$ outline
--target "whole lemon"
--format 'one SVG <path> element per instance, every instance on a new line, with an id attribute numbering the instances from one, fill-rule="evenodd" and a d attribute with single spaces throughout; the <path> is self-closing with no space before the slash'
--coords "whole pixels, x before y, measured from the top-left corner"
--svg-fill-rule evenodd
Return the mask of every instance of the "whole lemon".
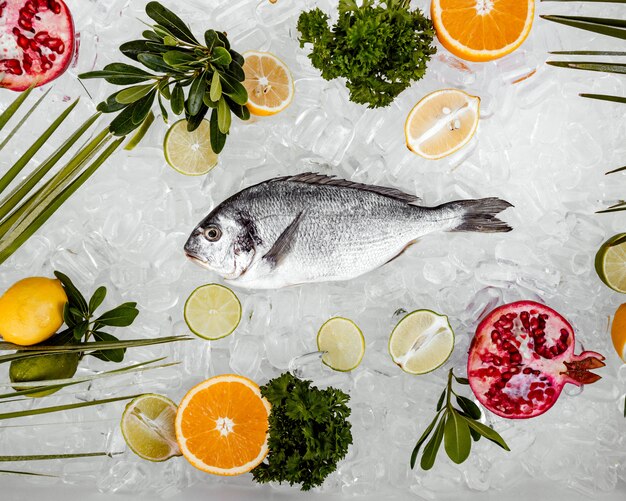
<path id="1" fill-rule="evenodd" d="M 80 359 L 78 353 L 66 353 L 61 354 L 54 354 L 44 355 L 11 361 L 9 373 L 11 382 L 15 383 L 24 382 L 31 382 L 71 378 L 76 372 Z M 60 389 L 49 389 L 26 395 L 26 396 L 35 398 L 50 395 Z M 12 387 L 17 391 L 27 389 L 18 385 Z"/>
<path id="2" fill-rule="evenodd" d="M 19 281 L 9 288 L 0 298 L 0 334 L 5 341 L 24 346 L 36 344 L 46 340 L 56 333 L 63 323 L 63 309 L 68 300 L 67 296 L 59 280 L 40 277 L 31 277 Z"/>

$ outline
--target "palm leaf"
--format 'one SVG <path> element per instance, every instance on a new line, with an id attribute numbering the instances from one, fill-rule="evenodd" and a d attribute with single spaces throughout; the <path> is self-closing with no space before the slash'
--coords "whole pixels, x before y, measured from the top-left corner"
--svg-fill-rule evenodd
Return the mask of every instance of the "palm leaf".
<path id="1" fill-rule="evenodd" d="M 33 88 L 32 87 L 20 94 L 6 109 L 0 116 L 0 129 L 1 131 L 4 127 L 17 111 L 32 92 Z"/>
<path id="2" fill-rule="evenodd" d="M 34 112 L 47 96 L 51 89 L 50 87 L 31 107 L 21 120 L 20 120 L 6 137 L 0 144 L 0 152 L 12 138 L 20 129 L 32 114 Z M 24 95 L 28 98 L 29 91 L 25 91 L 20 97 Z"/>
<path id="3" fill-rule="evenodd" d="M 0 470 L 0 474 L 14 474 L 18 475 L 35 476 L 47 477 L 56 478 L 56 476 L 47 474 L 37 473 L 33 472 L 29 472 L 10 470 Z"/>
<path id="4" fill-rule="evenodd" d="M 560 24 L 620 39 L 626 39 L 626 20 L 589 17 L 571 16 L 549 15 L 540 15 L 541 18 Z"/>
<path id="5" fill-rule="evenodd" d="M 607 95 L 583 93 L 579 95 L 586 98 L 606 101 L 619 103 L 626 104 L 626 97 Z"/>
<path id="6" fill-rule="evenodd" d="M 626 56 L 626 52 L 618 51 L 605 51 L 583 50 L 574 50 L 570 51 L 552 51 L 548 54 L 555 55 L 564 55 L 597 56 Z"/>
<path id="7" fill-rule="evenodd" d="M 601 72 L 622 74 L 626 74 L 626 64 L 622 63 L 592 62 L 557 61 L 549 61 L 546 63 L 552 66 L 573 69 Z"/>
<path id="8" fill-rule="evenodd" d="M 0 462 L 10 462 L 33 461 L 64 459 L 68 459 L 92 457 L 112 456 L 112 453 L 102 452 L 94 452 L 90 453 L 59 454 L 55 455 L 32 455 L 0 456 Z"/>

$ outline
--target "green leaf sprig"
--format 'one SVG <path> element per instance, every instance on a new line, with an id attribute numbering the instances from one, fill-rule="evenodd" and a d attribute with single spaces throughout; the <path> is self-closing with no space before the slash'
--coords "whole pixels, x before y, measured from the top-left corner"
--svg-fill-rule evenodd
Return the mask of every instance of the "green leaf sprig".
<path id="1" fill-rule="evenodd" d="M 272 406 L 269 418 L 269 453 L 264 462 L 253 470 L 253 479 L 260 483 L 275 481 L 301 485 L 301 490 L 305 491 L 322 484 L 326 477 L 335 470 L 339 461 L 344 458 L 352 441 L 351 426 L 348 420 L 350 409 L 347 405 L 350 396 L 340 390 L 331 387 L 321 390 L 311 385 L 311 381 L 301 380 L 288 373 L 284 373 L 261 387 L 261 393 L 269 401 Z"/>
<path id="2" fill-rule="evenodd" d="M 455 392 L 452 388 L 453 380 L 462 385 L 469 385 L 469 381 L 465 378 L 456 377 L 451 368 L 449 372 L 447 385 L 440 397 L 436 409 L 438 413 L 417 442 L 410 458 L 410 467 L 414 469 L 421 447 L 432 433 L 432 436 L 424 448 L 420 464 L 422 470 L 428 470 L 433 467 L 439 449 L 443 440 L 445 450 L 450 459 L 457 464 L 463 463 L 468 457 L 470 453 L 472 440 L 477 442 L 482 436 L 509 452 L 510 448 L 496 431 L 480 422 L 481 410 L 473 401 Z M 453 395 L 459 408 L 454 407 L 452 400 Z"/>
<path id="3" fill-rule="evenodd" d="M 243 121 L 251 117 L 246 105 L 248 98 L 247 89 L 240 83 L 245 80 L 243 56 L 231 48 L 230 43 L 225 33 L 209 29 L 204 33 L 204 44 L 200 43 L 185 23 L 174 13 L 154 0 L 146 4 L 146 14 L 156 23 L 143 33 L 143 38 L 122 44 L 119 50 L 127 57 L 141 64 L 148 70 L 120 62 L 107 65 L 100 71 L 94 71 L 78 75 L 83 79 L 102 78 L 114 85 L 129 86 L 113 94 L 97 106 L 99 111 L 106 113 L 120 112 L 110 124 L 110 130 L 114 135 L 123 136 L 140 127 L 149 117 L 156 99 L 164 121 L 169 119 L 163 100 L 169 101 L 171 110 L 175 115 L 186 114 L 188 131 L 197 129 L 211 108 L 210 129 L 211 146 L 215 153 L 222 152 L 230 128 L 232 112 Z"/>
<path id="4" fill-rule="evenodd" d="M 300 47 L 308 43 L 314 45 L 309 57 L 316 68 L 320 70 L 323 78 L 327 80 L 343 77 L 347 79 L 346 85 L 350 93 L 350 100 L 374 108 L 388 106 L 403 91 L 425 75 L 427 63 L 436 52 L 433 42 L 434 32 L 433 23 L 418 9 L 410 10 L 410 0 L 363 0 L 360 6 L 353 0 L 339 0 L 339 18 L 333 27 L 328 26 L 329 16 L 318 8 L 300 14 L 297 26 L 300 33 Z"/>
<path id="5" fill-rule="evenodd" d="M 98 316 L 95 313 L 105 299 L 107 291 L 104 286 L 97 288 L 88 302 L 72 282 L 70 278 L 59 271 L 54 271 L 55 276 L 60 280 L 68 298 L 68 302 L 64 305 L 63 316 L 67 329 L 58 335 L 58 341 L 63 344 L 87 343 L 92 336 L 95 341 L 117 342 L 118 338 L 104 331 L 105 327 L 126 327 L 131 325 L 139 313 L 135 302 L 124 303 Z M 104 361 L 121 362 L 124 358 L 126 348 L 111 349 L 94 351 L 88 354 Z"/>

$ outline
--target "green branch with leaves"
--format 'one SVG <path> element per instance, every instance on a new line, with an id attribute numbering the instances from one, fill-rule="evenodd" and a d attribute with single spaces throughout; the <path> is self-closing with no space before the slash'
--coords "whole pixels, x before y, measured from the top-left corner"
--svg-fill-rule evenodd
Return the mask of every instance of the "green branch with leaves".
<path id="1" fill-rule="evenodd" d="M 437 413 L 416 444 L 410 459 L 411 468 L 415 467 L 420 450 L 422 446 L 430 436 L 430 440 L 426 443 L 421 458 L 420 465 L 423 470 L 432 469 L 442 441 L 447 454 L 452 461 L 458 464 L 462 463 L 469 457 L 472 440 L 477 442 L 482 436 L 507 451 L 511 450 L 500 435 L 494 430 L 479 421 L 482 416 L 480 408 L 471 400 L 455 392 L 452 387 L 453 380 L 462 385 L 469 385 L 469 381 L 465 378 L 456 377 L 452 369 L 449 371 L 447 384 L 440 397 L 436 407 Z M 458 408 L 453 405 L 452 400 L 453 395 Z"/>
<path id="2" fill-rule="evenodd" d="M 106 113 L 120 112 L 112 121 L 109 128 L 111 133 L 117 136 L 125 135 L 152 121 L 152 109 L 156 100 L 166 124 L 169 115 L 163 101 L 169 101 L 171 112 L 177 115 L 185 114 L 189 132 L 197 129 L 210 110 L 210 131 L 211 147 L 216 154 L 222 151 L 231 125 L 231 113 L 244 121 L 251 117 L 246 105 L 248 98 L 247 90 L 241 82 L 245 80 L 243 56 L 231 48 L 230 43 L 225 33 L 209 29 L 204 33 L 204 44 L 200 43 L 185 23 L 174 13 L 157 2 L 153 1 L 146 5 L 146 14 L 156 23 L 142 33 L 143 38 L 122 44 L 119 49 L 126 57 L 143 65 L 148 70 L 120 62 L 107 65 L 102 70 L 84 73 L 78 76 L 82 79 L 102 78 L 113 85 L 130 86 L 114 93 L 98 106 L 98 111 Z"/>

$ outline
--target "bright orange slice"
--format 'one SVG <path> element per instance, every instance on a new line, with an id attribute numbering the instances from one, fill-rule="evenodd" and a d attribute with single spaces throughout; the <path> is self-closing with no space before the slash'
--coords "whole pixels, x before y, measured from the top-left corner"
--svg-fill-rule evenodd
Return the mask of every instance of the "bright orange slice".
<path id="1" fill-rule="evenodd" d="M 626 304 L 623 304 L 618 307 L 613 320 L 611 328 L 611 335 L 614 347 L 619 357 L 626 363 Z"/>
<path id="2" fill-rule="evenodd" d="M 271 405 L 261 394 L 259 386 L 249 379 L 236 375 L 221 375 L 209 379 L 192 388 L 185 396 L 179 405 L 175 422 L 175 430 L 179 448 L 184 456 L 194 467 L 212 474 L 229 476 L 247 473 L 260 464 L 268 453 L 268 419 Z"/>
<path id="3" fill-rule="evenodd" d="M 287 66 L 273 54 L 265 52 L 250 51 L 243 54 L 245 61 L 243 68 L 245 73 L 245 80 L 243 84 L 248 92 L 248 101 L 247 106 L 251 114 L 265 116 L 273 115 L 283 110 L 293 101 L 294 89 L 293 79 Z"/>
<path id="4" fill-rule="evenodd" d="M 431 15 L 439 41 L 453 54 L 462 59 L 478 62 L 489 61 L 502 57 L 514 51 L 525 41 L 531 30 L 534 14 L 535 0 L 431 0 Z"/>
<path id="5" fill-rule="evenodd" d="M 408 115 L 405 125 L 405 135 L 407 147 L 412 151 L 427 159 L 440 159 L 453 153 L 468 143 L 476 131 L 479 120 L 480 98 L 456 89 L 443 89 L 429 94 L 417 103 Z"/>

